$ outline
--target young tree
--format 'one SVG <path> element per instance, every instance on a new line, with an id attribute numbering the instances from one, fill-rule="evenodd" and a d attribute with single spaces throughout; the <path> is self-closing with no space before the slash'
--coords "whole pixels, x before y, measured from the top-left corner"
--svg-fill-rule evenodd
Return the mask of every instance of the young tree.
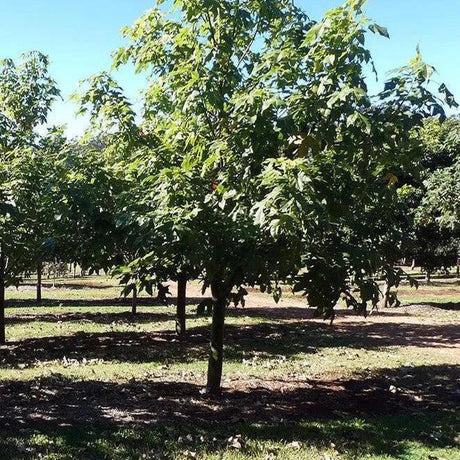
<path id="1" fill-rule="evenodd" d="M 404 273 L 392 266 L 401 253 L 405 229 L 401 220 L 399 178 L 414 172 L 413 164 L 418 154 L 411 141 L 410 129 L 420 129 L 422 118 L 436 114 L 443 115 L 442 100 L 429 90 L 434 68 L 424 63 L 418 49 L 416 56 L 385 83 L 384 90 L 372 98 L 367 91 L 364 67 L 372 62 L 369 53 L 364 46 L 367 29 L 388 36 L 386 29 L 368 22 L 362 13 L 363 2 L 349 1 L 341 8 L 331 10 L 323 21 L 312 28 L 303 42 L 310 47 L 305 58 L 308 63 L 302 84 L 290 100 L 293 124 L 298 126 L 297 145 L 297 159 L 284 158 L 271 160 L 262 183 L 268 192 L 258 208 L 263 220 L 274 231 L 301 238 L 305 241 L 304 264 L 307 269 L 297 277 L 296 290 L 305 291 L 310 305 L 317 307 L 318 314 L 333 319 L 335 306 L 340 295 L 345 295 L 346 304 L 365 314 L 369 302 L 375 307 L 379 299 L 379 287 L 373 276 L 382 273 L 386 282 L 384 298 L 388 298 L 390 286 L 399 284 Z M 454 103 L 442 84 L 438 92 L 445 95 L 447 103 Z"/>
<path id="2" fill-rule="evenodd" d="M 107 140 L 105 151 L 106 157 L 114 169 L 122 173 L 124 185 L 118 196 L 116 236 L 118 269 L 113 274 L 120 277 L 120 284 L 125 286 L 122 292 L 126 295 L 133 292 L 133 301 L 138 290 L 145 289 L 151 296 L 156 286 L 168 280 L 177 281 L 178 285 L 176 331 L 182 337 L 185 333 L 186 286 L 188 279 L 196 278 L 200 274 L 200 270 L 194 263 L 196 249 L 193 245 L 194 238 L 180 213 L 170 213 L 168 208 L 158 208 L 155 202 L 160 196 L 173 197 L 176 203 L 183 202 L 185 198 L 176 186 L 174 193 L 156 196 L 156 192 L 149 192 L 152 182 L 152 171 L 158 171 L 169 163 L 164 151 L 162 156 L 154 157 L 151 152 L 159 146 L 159 140 L 146 123 L 139 128 L 135 122 L 135 114 L 130 104 L 115 81 L 106 72 L 88 79 L 86 92 L 79 99 L 82 112 L 90 111 L 92 123 L 92 132 L 103 134 Z M 133 302 L 133 313 L 136 308 Z M 167 186 L 167 180 L 162 185 Z"/>
<path id="3" fill-rule="evenodd" d="M 300 78 L 302 68 L 296 69 L 303 53 L 302 39 L 311 24 L 307 17 L 289 1 L 243 1 L 235 2 L 199 1 L 187 2 L 177 1 L 177 15 L 166 16 L 157 8 L 151 10 L 125 32 L 134 42 L 114 55 L 116 65 L 132 60 L 139 70 L 148 69 L 153 76 L 145 93 L 145 119 L 142 130 L 153 132 L 159 146 L 155 151 L 146 153 L 143 167 L 149 169 L 151 191 L 148 197 L 154 204 L 158 232 L 167 227 L 177 233 L 177 240 L 191 246 L 195 250 L 187 252 L 198 262 L 191 265 L 200 267 L 204 287 L 210 287 L 214 301 L 207 389 L 211 393 L 219 392 L 222 368 L 224 319 L 228 299 L 231 289 L 244 283 L 271 286 L 274 271 L 283 272 L 283 262 L 275 261 L 273 243 L 262 238 L 251 211 L 258 193 L 254 179 L 260 172 L 266 159 L 278 155 L 282 142 L 276 116 L 282 104 L 282 91 Z M 277 270 L 268 269 L 270 262 L 278 264 Z"/>
<path id="4" fill-rule="evenodd" d="M 132 166 L 140 169 L 152 227 L 166 245 L 184 245 L 188 264 L 199 269 L 204 288 L 210 287 L 214 301 L 207 389 L 212 395 L 220 391 L 226 306 L 232 289 L 243 284 L 260 286 L 280 298 L 280 283 L 308 268 L 298 279 L 297 288 L 308 292 L 308 300 L 323 316 L 333 318 L 333 309 L 341 292 L 345 292 L 350 304 L 363 313 L 368 301 L 374 303 L 379 293 L 370 276 L 387 265 L 385 254 L 391 244 L 390 233 L 382 240 L 378 232 L 388 224 L 379 213 L 390 217 L 394 201 L 396 172 L 411 163 L 407 132 L 427 111 L 440 110 L 437 100 L 425 89 L 427 67 L 419 56 L 391 80 L 375 102 L 368 95 L 363 68 L 372 61 L 363 43 L 367 29 L 387 36 L 385 29 L 364 19 L 361 9 L 364 1 L 350 0 L 342 7 L 332 11 L 317 25 L 289 0 L 176 1 L 174 15 L 161 12 L 161 1 L 124 32 L 132 42 L 115 54 L 115 68 L 131 60 L 139 71 L 147 71 L 151 77 L 144 94 L 145 104 L 141 130 L 152 138 L 152 148 L 141 150 Z M 359 288 L 360 299 L 350 291 L 350 276 Z M 108 99 L 98 96 L 93 105 L 101 110 L 101 103 Z M 143 259 L 144 270 L 148 274 L 149 256 Z M 113 113 L 113 103 L 103 109 L 105 113 Z M 155 246 L 152 257 L 157 258 Z"/>
<path id="5" fill-rule="evenodd" d="M 56 213 L 56 252 L 62 261 L 73 261 L 78 263 L 84 270 L 95 271 L 103 269 L 107 271 L 115 265 L 117 257 L 116 250 L 116 225 L 115 218 L 117 210 L 117 198 L 122 188 L 122 179 L 116 175 L 103 152 L 103 147 L 95 140 L 87 144 L 71 144 L 61 151 L 57 163 L 57 168 L 61 171 L 60 176 L 61 183 L 59 189 L 61 196 Z"/>
<path id="6" fill-rule="evenodd" d="M 24 246 L 27 250 L 27 269 L 37 273 L 37 302 L 41 303 L 41 279 L 43 263 L 53 261 L 55 256 L 56 234 L 55 217 L 59 208 L 61 176 L 61 171 L 56 167 L 59 154 L 64 147 L 65 141 L 62 130 L 53 128 L 49 130 L 48 134 L 39 138 L 34 146 L 30 147 L 14 157 L 9 167 L 10 173 L 9 193 L 15 203 L 18 216 L 24 229 Z"/>
<path id="7" fill-rule="evenodd" d="M 458 154 L 460 147 L 460 120 L 452 117 L 443 122 L 437 118 L 428 119 L 421 130 L 414 134 L 414 140 L 421 152 L 421 174 L 412 181 L 406 204 L 409 210 L 408 214 L 412 217 L 412 228 L 413 234 L 408 255 L 426 272 L 428 283 L 431 273 L 439 269 L 447 269 L 457 264 L 457 260 L 460 253 L 460 188 L 460 162 Z"/>
<path id="8" fill-rule="evenodd" d="M 5 302 L 5 287 L 17 281 L 19 276 L 26 266 L 24 262 L 28 256 L 24 236 L 27 232 L 24 221 L 20 219 L 16 203 L 10 189 L 12 182 L 12 169 L 14 162 L 23 155 L 28 155 L 31 148 L 35 147 L 40 140 L 36 128 L 45 123 L 53 101 L 59 96 L 59 92 L 54 81 L 49 75 L 48 70 L 49 62 L 47 57 L 40 53 L 34 52 L 23 56 L 20 63 L 16 64 L 10 59 L 0 61 L 0 210 L 0 343 L 5 343 L 5 322 L 4 318 Z"/>

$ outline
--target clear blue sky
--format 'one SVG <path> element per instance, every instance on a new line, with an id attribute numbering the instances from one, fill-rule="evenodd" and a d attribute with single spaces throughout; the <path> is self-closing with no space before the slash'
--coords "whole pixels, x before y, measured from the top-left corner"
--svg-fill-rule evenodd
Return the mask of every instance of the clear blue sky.
<path id="1" fill-rule="evenodd" d="M 0 37 L 1 48 L 0 57 L 16 58 L 22 53 L 31 50 L 39 50 L 49 55 L 52 63 L 51 72 L 61 88 L 65 101 L 56 105 L 50 121 L 54 123 L 67 123 L 69 135 L 81 134 L 86 121 L 74 117 L 75 106 L 67 100 L 69 95 L 77 89 L 79 81 L 99 71 L 109 69 L 111 64 L 110 52 L 123 44 L 119 28 L 130 24 L 155 2 L 148 0 L 0 0 L 0 16 L 1 20 Z M 381 81 L 387 71 L 404 64 L 414 55 L 416 44 L 420 45 L 425 60 L 435 66 L 439 74 L 437 79 L 446 83 L 456 97 L 460 100 L 460 0 L 369 0 L 366 9 L 367 15 L 389 29 L 391 40 L 371 37 L 369 43 Z M 341 0 L 296 0 L 313 19 L 319 19 L 327 9 L 341 4 Z M 142 85 L 141 79 L 133 75 L 132 69 L 127 69 L 115 75 L 129 95 L 135 100 Z"/>

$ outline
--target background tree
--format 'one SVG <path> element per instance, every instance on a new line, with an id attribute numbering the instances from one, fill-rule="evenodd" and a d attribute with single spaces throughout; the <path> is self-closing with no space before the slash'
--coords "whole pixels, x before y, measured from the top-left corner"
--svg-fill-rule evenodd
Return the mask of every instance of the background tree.
<path id="1" fill-rule="evenodd" d="M 27 264 L 26 269 L 37 273 L 37 302 L 41 303 L 41 283 L 42 267 L 44 262 L 51 262 L 55 259 L 56 236 L 55 217 L 59 209 L 61 172 L 57 166 L 59 154 L 66 142 L 61 129 L 51 129 L 47 135 L 40 138 L 35 145 L 15 156 L 8 168 L 10 172 L 9 192 L 16 205 L 16 211 L 24 230 L 24 247 L 27 251 Z"/>
<path id="2" fill-rule="evenodd" d="M 114 266 L 116 258 L 115 229 L 115 219 L 117 203 L 117 197 L 121 189 L 122 179 L 116 176 L 103 152 L 103 148 L 98 141 L 84 144 L 71 144 L 65 149 L 61 151 L 58 160 L 58 166 L 61 172 L 61 183 L 60 187 L 61 199 L 56 213 L 57 227 L 56 235 L 57 241 L 56 251 L 62 261 L 70 261 L 77 262 L 83 269 L 93 272 L 103 269 L 107 271 Z"/>
<path id="3" fill-rule="evenodd" d="M 12 182 L 12 166 L 19 156 L 30 154 L 30 149 L 38 145 L 39 137 L 36 128 L 45 123 L 53 101 L 59 96 L 59 92 L 54 81 L 48 74 L 49 61 L 46 56 L 36 51 L 22 56 L 20 64 L 15 64 L 10 58 L 0 62 L 0 196 L 1 200 L 0 223 L 0 343 L 5 343 L 5 322 L 4 318 L 5 302 L 5 287 L 17 281 L 18 277 L 27 265 L 23 263 L 27 256 L 24 235 L 28 232 L 24 221 L 19 218 L 18 210 L 10 189 Z"/>
<path id="4" fill-rule="evenodd" d="M 428 282 L 432 273 L 439 269 L 447 270 L 457 263 L 460 245 L 460 198 L 460 162 L 459 158 L 460 144 L 460 120 L 452 117 L 444 121 L 437 118 L 427 119 L 422 129 L 414 134 L 414 141 L 421 153 L 420 158 L 421 173 L 411 182 L 407 192 L 405 205 L 408 206 L 412 224 L 412 236 L 407 255 L 426 272 Z"/>
<path id="5" fill-rule="evenodd" d="M 411 172 L 417 153 L 409 135 L 411 129 L 417 129 L 424 117 L 443 112 L 440 99 L 430 92 L 430 78 L 434 70 L 422 61 L 420 53 L 386 82 L 383 92 L 372 98 L 367 91 L 364 68 L 373 61 L 364 46 L 366 32 L 370 30 L 388 36 L 386 29 L 370 22 L 363 16 L 361 8 L 364 2 L 347 2 L 344 7 L 331 10 L 322 22 L 314 26 L 306 36 L 304 43 L 308 48 L 304 79 L 289 99 L 296 144 L 296 159 L 287 157 L 270 161 L 262 183 L 266 188 L 266 197 L 257 207 L 261 220 L 272 232 L 289 233 L 295 238 L 302 239 L 304 244 L 303 258 L 306 269 L 297 279 L 296 290 L 305 291 L 310 305 L 315 306 L 319 315 L 333 319 L 335 306 L 341 294 L 345 296 L 348 305 L 365 314 L 368 303 L 375 306 L 379 298 L 379 287 L 373 277 L 381 273 L 386 281 L 385 297 L 389 295 L 389 287 L 399 284 L 404 272 L 392 267 L 401 252 L 406 230 L 400 221 L 398 178 Z M 445 87 L 441 86 L 439 92 L 445 95 Z"/>
<path id="6" fill-rule="evenodd" d="M 183 202 L 184 197 L 178 187 L 167 180 L 171 175 L 165 170 L 158 190 L 153 183 L 152 173 L 169 164 L 164 147 L 161 156 L 155 157 L 151 153 L 158 145 L 157 133 L 152 131 L 147 122 L 138 127 L 135 121 L 135 114 L 130 104 L 115 81 L 106 72 L 87 79 L 87 86 L 83 96 L 79 97 L 82 112 L 90 111 L 92 123 L 92 134 L 104 135 L 106 140 L 105 152 L 106 158 L 115 170 L 123 177 L 124 185 L 118 196 L 116 237 L 118 269 L 114 272 L 120 279 L 125 296 L 132 293 L 134 300 L 138 291 L 144 289 L 151 295 L 159 284 L 168 280 L 178 281 L 178 285 L 176 330 L 181 337 L 185 331 L 186 283 L 200 274 L 199 268 L 193 264 L 193 258 L 197 248 L 190 243 L 195 242 L 195 235 L 187 225 L 183 215 L 177 212 L 171 212 L 172 205 L 168 208 L 157 208 L 157 201 L 165 197 L 178 203 Z M 161 189 L 169 186 L 175 189 L 169 189 L 170 194 L 161 194 Z M 133 302 L 133 313 L 136 308 Z M 182 142 L 181 148 L 185 148 Z"/>

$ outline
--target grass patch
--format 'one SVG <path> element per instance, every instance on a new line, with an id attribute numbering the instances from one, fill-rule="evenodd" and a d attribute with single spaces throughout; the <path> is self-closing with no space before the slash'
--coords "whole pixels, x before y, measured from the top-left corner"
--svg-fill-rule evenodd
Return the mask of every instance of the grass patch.
<path id="1" fill-rule="evenodd" d="M 206 375 L 210 318 L 195 317 L 195 306 L 201 294 L 196 283 L 189 285 L 188 338 L 181 342 L 174 333 L 174 307 L 157 306 L 152 298 L 141 297 L 137 316 L 131 315 L 129 301 L 118 299 L 119 288 L 106 278 L 94 278 L 58 281 L 57 288 L 45 288 L 43 306 L 34 305 L 32 284 L 8 291 L 7 328 L 8 345 L 0 348 L 0 458 L 93 459 L 185 458 L 221 459 L 311 459 L 344 458 L 399 459 L 460 458 L 456 439 L 459 368 L 457 308 L 460 292 L 453 280 L 412 291 L 401 287 L 402 308 L 379 311 L 364 319 L 342 309 L 333 325 L 312 318 L 304 299 L 289 295 L 277 306 L 266 295 L 251 293 L 246 310 L 231 308 L 227 319 L 223 398 L 213 401 L 200 394 Z"/>
<path id="2" fill-rule="evenodd" d="M 406 416 L 402 417 L 356 418 L 340 421 L 324 421 L 264 424 L 237 424 L 231 427 L 208 425 L 168 425 L 134 429 L 127 428 L 114 430 L 96 426 L 86 427 L 61 427 L 53 430 L 33 429 L 24 429 L 17 433 L 11 433 L 0 440 L 1 458 L 19 458 L 70 459 L 79 458 L 92 459 L 187 458 L 216 459 L 223 458 L 231 460 L 244 459 L 317 459 L 334 458 L 353 459 L 364 458 L 377 460 L 392 458 L 412 460 L 434 458 L 457 459 L 460 454 L 455 445 L 454 417 L 449 413 L 433 412 L 420 417 Z"/>

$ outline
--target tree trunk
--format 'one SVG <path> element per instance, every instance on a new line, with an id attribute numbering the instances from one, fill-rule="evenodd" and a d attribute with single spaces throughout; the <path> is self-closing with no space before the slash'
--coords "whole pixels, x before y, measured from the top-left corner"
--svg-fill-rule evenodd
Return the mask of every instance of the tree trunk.
<path id="1" fill-rule="evenodd" d="M 42 298 L 42 263 L 40 260 L 37 265 L 37 277 L 36 294 L 36 298 L 37 304 L 41 304 Z"/>
<path id="2" fill-rule="evenodd" d="M 389 283 L 387 282 L 385 282 L 384 291 L 382 300 L 381 305 L 382 308 L 387 308 L 388 306 L 389 299 L 390 295 L 390 289 L 391 287 Z"/>
<path id="3" fill-rule="evenodd" d="M 415 259 L 412 259 L 411 269 L 414 270 L 416 265 L 416 263 Z"/>
<path id="4" fill-rule="evenodd" d="M 426 284 L 429 285 L 431 284 L 431 272 L 427 270 L 426 275 Z"/>
<path id="5" fill-rule="evenodd" d="M 77 275 L 76 274 L 77 264 L 78 263 L 74 262 L 73 267 L 73 278 L 75 279 Z"/>
<path id="6" fill-rule="evenodd" d="M 134 316 L 137 312 L 137 288 L 136 285 L 133 289 L 132 296 L 132 313 Z"/>
<path id="7" fill-rule="evenodd" d="M 208 364 L 208 368 L 206 392 L 212 395 L 216 395 L 220 394 L 220 388 L 222 375 L 223 357 L 223 350 L 224 328 L 225 317 L 227 301 L 227 292 L 218 285 L 215 284 L 211 286 L 214 303 L 211 331 L 210 354 Z"/>
<path id="8" fill-rule="evenodd" d="M 177 290 L 176 320 L 176 332 L 179 336 L 183 337 L 186 332 L 186 297 L 187 277 L 185 273 L 180 273 L 178 277 Z"/>
<path id="9" fill-rule="evenodd" d="M 5 259 L 4 254 L 0 251 L 0 344 L 6 344 L 5 323 Z"/>

